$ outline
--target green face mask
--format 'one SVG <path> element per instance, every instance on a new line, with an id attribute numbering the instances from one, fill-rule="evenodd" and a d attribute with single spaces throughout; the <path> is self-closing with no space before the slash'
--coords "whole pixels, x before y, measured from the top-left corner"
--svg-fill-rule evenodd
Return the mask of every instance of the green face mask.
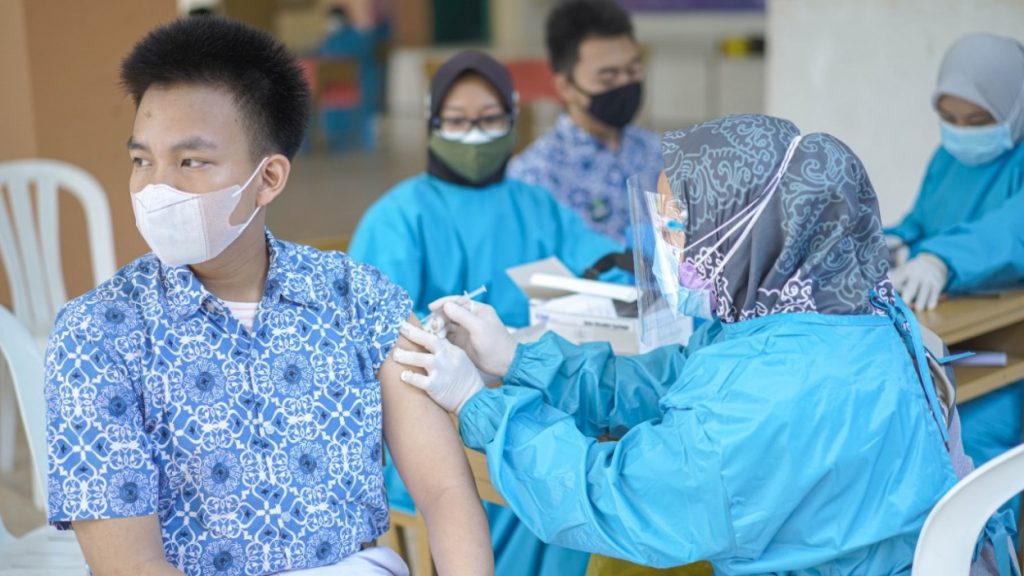
<path id="1" fill-rule="evenodd" d="M 473 144 L 447 140 L 441 137 L 435 132 L 431 134 L 428 144 L 431 151 L 454 172 L 471 182 L 480 182 L 493 175 L 511 155 L 515 142 L 515 132 L 511 130 L 508 134 L 487 142 Z"/>

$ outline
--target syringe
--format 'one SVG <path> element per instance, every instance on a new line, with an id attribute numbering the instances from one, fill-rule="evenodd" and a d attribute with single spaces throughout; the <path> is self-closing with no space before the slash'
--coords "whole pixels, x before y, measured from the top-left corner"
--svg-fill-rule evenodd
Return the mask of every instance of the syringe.
<path id="1" fill-rule="evenodd" d="M 432 312 L 420 320 L 421 325 L 429 332 L 438 333 L 443 327 L 443 320 L 436 312 Z M 482 285 L 471 292 L 464 292 L 464 294 L 456 298 L 455 302 L 462 306 L 464 306 L 474 298 L 482 294 L 487 292 L 486 286 Z"/>

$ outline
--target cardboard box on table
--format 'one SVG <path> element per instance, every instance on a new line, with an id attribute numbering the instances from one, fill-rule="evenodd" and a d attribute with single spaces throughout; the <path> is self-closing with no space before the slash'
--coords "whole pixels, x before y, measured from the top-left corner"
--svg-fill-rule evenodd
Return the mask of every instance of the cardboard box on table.
<path id="1" fill-rule="evenodd" d="M 656 347 L 673 343 L 685 344 L 692 332 L 692 319 L 664 317 L 661 321 L 670 323 L 670 340 L 653 338 L 643 339 L 641 321 L 638 314 L 638 292 L 636 287 L 577 278 L 556 256 L 508 269 L 508 274 L 529 299 L 530 326 L 542 326 L 574 343 L 601 341 L 609 343 L 617 355 L 632 355 L 646 352 Z"/>

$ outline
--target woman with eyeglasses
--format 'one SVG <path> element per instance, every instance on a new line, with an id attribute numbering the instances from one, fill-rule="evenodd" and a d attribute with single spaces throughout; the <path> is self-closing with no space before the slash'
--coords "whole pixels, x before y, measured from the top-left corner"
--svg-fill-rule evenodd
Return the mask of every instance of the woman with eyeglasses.
<path id="1" fill-rule="evenodd" d="M 480 51 L 463 51 L 446 61 L 432 78 L 430 92 L 427 171 L 398 184 L 369 208 L 358 226 L 348 251 L 352 258 L 375 265 L 393 281 L 407 290 L 419 317 L 429 313 L 428 304 L 441 297 L 486 286 L 487 292 L 479 299 L 493 307 L 507 326 L 522 327 L 529 323 L 527 299 L 505 272 L 506 268 L 557 255 L 577 276 L 607 254 L 621 252 L 623 248 L 612 240 L 590 229 L 577 214 L 559 204 L 548 190 L 505 177 L 505 167 L 514 149 L 516 110 L 512 77 L 503 65 Z M 488 506 L 498 575 L 583 575 L 588 555 L 541 544 L 506 508 Z M 393 468 L 385 474 L 391 504 L 408 510 L 413 505 Z"/>

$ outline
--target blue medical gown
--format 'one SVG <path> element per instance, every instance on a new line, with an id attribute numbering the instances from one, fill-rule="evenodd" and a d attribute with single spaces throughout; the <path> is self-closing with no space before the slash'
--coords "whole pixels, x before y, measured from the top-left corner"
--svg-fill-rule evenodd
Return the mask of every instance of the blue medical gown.
<path id="1" fill-rule="evenodd" d="M 520 345 L 502 388 L 479 391 L 459 414 L 464 443 L 486 453 L 491 480 L 523 522 L 546 541 L 656 567 L 667 567 L 708 559 L 718 575 L 783 573 L 796 575 L 909 574 L 918 533 L 930 509 L 957 480 L 939 427 L 899 333 L 887 317 L 783 314 L 732 324 L 708 323 L 695 333 L 688 347 L 664 347 L 642 356 L 615 357 L 606 344 L 573 345 L 550 333 L 534 344 Z M 619 441 L 597 442 L 599 434 L 620 436 Z"/>
<path id="2" fill-rule="evenodd" d="M 911 253 L 929 252 L 943 260 L 950 271 L 946 292 L 960 294 L 1024 286 L 1024 146 L 1023 142 L 991 163 L 979 166 L 968 166 L 961 163 L 940 147 L 933 157 L 912 210 L 899 225 L 886 231 L 902 238 L 911 249 Z M 1024 383 L 1018 383 L 962 405 L 960 409 L 965 451 L 978 466 L 1022 442 L 1021 419 Z"/>
<path id="3" fill-rule="evenodd" d="M 483 188 L 457 186 L 425 174 L 403 181 L 377 201 L 364 215 L 349 246 L 349 256 L 374 265 L 408 291 L 418 316 L 427 315 L 430 301 L 486 285 L 488 291 L 477 299 L 493 306 L 506 324 L 518 328 L 529 324 L 528 301 L 506 273 L 506 268 L 556 255 L 577 275 L 605 254 L 622 250 L 622 246 L 592 230 L 573 212 L 557 203 L 547 190 L 511 179 Z M 582 575 L 589 555 L 541 543 L 505 508 L 489 504 L 486 506 L 491 527 L 498 576 L 526 575 L 561 576 Z M 390 502 L 399 509 L 413 510 L 413 503 L 393 465 L 384 470 Z"/>
<path id="4" fill-rule="evenodd" d="M 1024 198 L 1024 143 L 990 163 L 979 166 L 968 166 L 961 163 L 940 147 L 931 160 L 918 196 L 911 210 L 900 224 L 885 231 L 903 239 L 914 255 L 923 251 L 936 255 L 946 263 L 949 269 L 949 280 L 945 291 L 961 294 L 1009 287 L 1024 282 L 1024 230 Z"/>

